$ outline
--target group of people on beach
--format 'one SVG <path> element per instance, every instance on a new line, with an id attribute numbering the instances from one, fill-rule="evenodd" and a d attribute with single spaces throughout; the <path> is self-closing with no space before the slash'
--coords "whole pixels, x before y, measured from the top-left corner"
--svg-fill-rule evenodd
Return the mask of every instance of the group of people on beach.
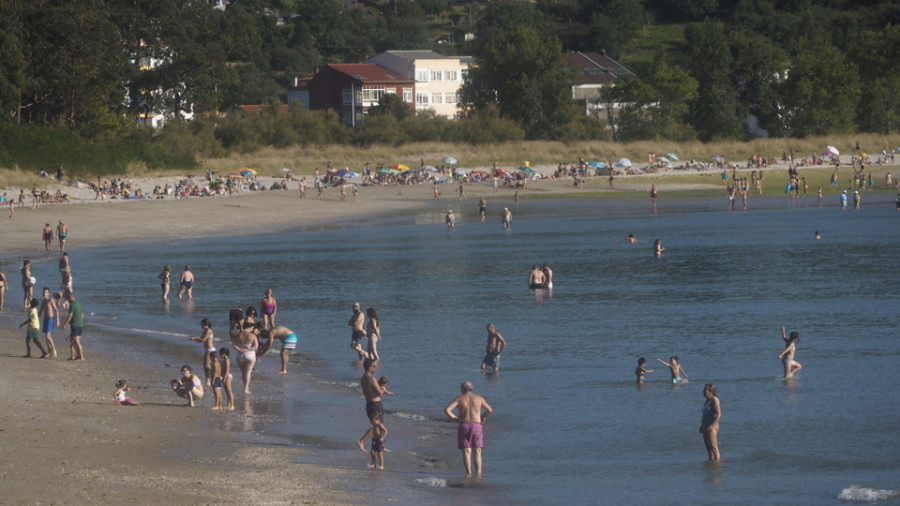
<path id="1" fill-rule="evenodd" d="M 18 327 L 27 326 L 25 339 L 26 349 L 25 358 L 32 358 L 32 345 L 36 346 L 41 353 L 41 358 L 57 358 L 57 350 L 52 335 L 58 326 L 62 331 L 69 327 L 70 331 L 66 340 L 70 345 L 70 360 L 84 361 L 84 350 L 81 339 L 84 327 L 84 311 L 80 301 L 75 297 L 69 254 L 65 250 L 65 245 L 69 227 L 61 220 L 55 230 L 59 241 L 60 255 L 57 267 L 61 277 L 60 289 L 54 292 L 47 286 L 43 287 L 41 301 L 34 297 L 34 288 L 37 282 L 31 271 L 32 261 L 26 258 L 20 270 L 24 306 L 27 317 Z M 5 297 L 9 283 L 5 275 L 0 270 L 0 312 L 5 307 Z M 53 237 L 53 231 L 47 223 L 42 232 L 45 250 L 49 252 L 49 245 Z M 39 333 L 44 333 L 44 345 L 39 340 Z M 61 310 L 68 310 L 64 320 Z"/>

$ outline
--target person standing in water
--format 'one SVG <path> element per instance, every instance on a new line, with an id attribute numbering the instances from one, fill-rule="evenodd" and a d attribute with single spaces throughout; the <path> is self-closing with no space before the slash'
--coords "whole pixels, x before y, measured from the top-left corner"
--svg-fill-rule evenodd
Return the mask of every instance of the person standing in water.
<path id="1" fill-rule="evenodd" d="M 478 204 L 478 209 L 481 219 L 482 223 L 483 222 L 485 221 L 486 203 L 484 196 L 482 196 Z"/>
<path id="2" fill-rule="evenodd" d="M 528 285 L 530 289 L 543 289 L 546 281 L 546 276 L 542 270 L 535 264 L 532 269 L 529 275 Z"/>
<path id="3" fill-rule="evenodd" d="M 189 265 L 185 265 L 185 267 L 180 279 L 180 285 L 179 290 L 177 296 L 180 301 L 183 294 L 187 295 L 186 299 L 192 299 L 192 287 L 195 279 Z"/>
<path id="4" fill-rule="evenodd" d="M 553 288 L 553 272 L 547 263 L 543 263 L 541 269 L 545 277 L 544 288 L 551 289 Z"/>
<path id="5" fill-rule="evenodd" d="M 282 343 L 280 355 L 281 357 L 281 369 L 277 374 L 286 374 L 286 369 L 289 362 L 290 352 L 296 349 L 298 342 L 298 338 L 295 332 L 284 326 L 274 326 L 267 331 L 269 347 L 273 344 L 275 340 L 280 340 Z"/>
<path id="6" fill-rule="evenodd" d="M 673 384 L 686 383 L 688 376 L 680 364 L 677 356 L 671 356 L 669 362 L 666 362 L 661 359 L 657 358 L 658 361 L 670 369 L 671 376 Z"/>
<path id="7" fill-rule="evenodd" d="M 720 459 L 720 455 L 717 442 L 718 424 L 721 418 L 721 408 L 720 403 L 716 395 L 716 386 L 713 384 L 706 384 L 704 388 L 703 394 L 706 400 L 702 409 L 702 416 L 699 431 L 703 436 L 704 443 L 708 453 L 708 462 L 718 462 Z"/>
<path id="8" fill-rule="evenodd" d="M 277 312 L 277 302 L 273 295 L 271 288 L 265 290 L 265 296 L 261 301 L 260 309 L 262 310 L 264 329 L 268 329 L 271 327 L 275 327 L 274 319 Z"/>
<path id="9" fill-rule="evenodd" d="M 374 372 L 376 363 L 373 359 L 366 358 L 363 363 L 363 367 L 365 372 L 360 381 L 362 391 L 366 400 L 366 412 L 372 426 L 367 431 L 357 442 L 360 451 L 365 452 L 364 442 L 372 436 L 378 421 L 383 421 L 384 413 L 382 401 L 382 395 L 394 395 L 374 377 Z"/>
<path id="10" fill-rule="evenodd" d="M 350 348 L 357 351 L 360 360 L 366 357 L 367 353 L 362 348 L 359 342 L 362 338 L 366 337 L 365 326 L 364 328 L 365 318 L 365 314 L 361 311 L 359 302 L 354 302 L 353 307 L 353 314 L 347 324 L 352 327 L 352 331 Z"/>
<path id="11" fill-rule="evenodd" d="M 474 460 L 475 474 L 480 476 L 482 472 L 483 425 L 492 412 L 492 408 L 482 396 L 473 393 L 473 387 L 470 381 L 466 381 L 461 384 L 461 394 L 445 407 L 445 414 L 451 419 L 459 422 L 458 431 L 458 447 L 463 453 L 464 465 L 467 477 L 472 475 L 472 454 L 474 448 Z M 459 410 L 459 415 L 454 414 L 452 410 Z"/>
<path id="12" fill-rule="evenodd" d="M 499 372 L 499 367 L 500 355 L 505 348 L 507 343 L 500 333 L 496 331 L 493 323 L 487 323 L 487 330 L 488 334 L 486 348 L 486 354 L 481 365 L 482 372 L 486 372 L 486 367 L 490 366 L 493 372 Z"/>
<path id="13" fill-rule="evenodd" d="M 161 282 L 162 300 L 166 301 L 170 290 L 171 270 L 171 266 L 167 264 L 164 267 L 162 272 L 158 276 Z"/>
<path id="14" fill-rule="evenodd" d="M 84 315 L 82 306 L 73 293 L 69 292 L 67 296 L 69 303 L 69 312 L 67 318 L 60 328 L 65 330 L 66 326 L 70 326 L 70 334 L 67 339 L 70 343 L 70 360 L 84 361 L 84 354 L 81 340 L 84 324 Z"/>
<path id="15" fill-rule="evenodd" d="M 445 217 L 445 221 L 447 225 L 448 229 L 448 231 L 454 231 L 455 229 L 455 216 L 451 208 L 446 215 Z"/>
<path id="16" fill-rule="evenodd" d="M 654 243 L 653 247 L 655 256 L 660 258 L 665 249 L 666 248 L 661 246 L 661 239 L 657 238 Z"/>
<path id="17" fill-rule="evenodd" d="M 504 229 L 510 229 L 511 225 L 512 217 L 511 213 L 508 208 L 504 208 L 502 223 Z"/>
<path id="18" fill-rule="evenodd" d="M 785 349 L 777 357 L 782 360 L 784 375 L 785 380 L 791 378 L 802 369 L 802 365 L 798 362 L 794 360 L 796 349 L 796 344 L 799 340 L 799 333 L 795 331 L 791 332 L 789 339 L 786 335 L 785 327 L 781 326 L 782 338 L 785 344 Z"/>

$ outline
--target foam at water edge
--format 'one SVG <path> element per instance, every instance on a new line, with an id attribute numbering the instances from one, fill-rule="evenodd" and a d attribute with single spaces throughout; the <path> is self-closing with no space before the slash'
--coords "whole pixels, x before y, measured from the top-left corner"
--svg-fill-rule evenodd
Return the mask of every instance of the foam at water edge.
<path id="1" fill-rule="evenodd" d="M 417 421 L 423 421 L 428 419 L 425 416 L 397 411 L 395 412 L 389 413 L 394 416 L 399 418 L 412 420 Z"/>
<path id="2" fill-rule="evenodd" d="M 864 502 L 868 503 L 882 501 L 896 497 L 900 497 L 900 491 L 896 490 L 887 490 L 877 489 L 856 485 L 852 485 L 842 490 L 838 497 L 839 500 L 853 502 Z"/>
<path id="3" fill-rule="evenodd" d="M 433 487 L 447 487 L 447 480 L 435 477 L 430 477 L 426 478 L 421 478 L 414 480 L 418 483 Z"/>

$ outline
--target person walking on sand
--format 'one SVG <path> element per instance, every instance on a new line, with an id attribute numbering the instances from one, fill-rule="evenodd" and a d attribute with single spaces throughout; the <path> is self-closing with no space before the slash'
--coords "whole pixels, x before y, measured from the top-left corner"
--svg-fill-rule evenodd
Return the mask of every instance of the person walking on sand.
<path id="1" fill-rule="evenodd" d="M 63 330 L 70 325 L 70 333 L 67 340 L 70 344 L 70 360 L 84 361 L 84 354 L 81 339 L 84 326 L 84 316 L 82 306 L 73 293 L 68 292 L 69 312 L 67 317 L 61 328 Z"/>
<path id="2" fill-rule="evenodd" d="M 70 265 L 69 256 L 67 252 L 63 252 L 58 262 L 58 269 L 61 276 L 63 282 L 65 283 L 66 278 L 67 274 L 70 274 Z"/>
<path id="3" fill-rule="evenodd" d="M 2 268 L 0 268 L 0 312 L 3 312 L 7 290 L 8 290 L 8 281 L 5 275 L 2 271 Z"/>
<path id="4" fill-rule="evenodd" d="M 52 333 L 55 328 L 58 317 L 58 308 L 55 301 L 52 296 L 49 288 L 43 287 L 43 299 L 40 308 L 40 313 L 42 320 L 42 332 L 44 332 L 47 349 L 52 358 L 56 358 L 57 354 L 54 343 L 52 339 Z"/>
<path id="5" fill-rule="evenodd" d="M 384 462 L 385 442 L 388 431 L 384 425 L 382 419 L 376 414 L 376 418 L 373 422 L 373 430 L 370 453 L 371 461 L 370 468 L 384 469 Z"/>
<path id="6" fill-rule="evenodd" d="M 268 288 L 265 292 L 265 296 L 261 301 L 260 309 L 262 310 L 264 329 L 267 329 L 271 327 L 275 327 L 275 316 L 277 312 L 277 301 L 273 296 L 272 288 Z"/>
<path id="7" fill-rule="evenodd" d="M 357 352 L 360 360 L 366 357 L 367 353 L 364 351 L 359 342 L 362 338 L 366 337 L 365 326 L 364 328 L 365 318 L 365 314 L 361 311 L 359 302 L 354 302 L 353 307 L 353 313 L 347 324 L 352 327 L 352 331 L 350 348 Z"/>
<path id="8" fill-rule="evenodd" d="M 373 359 L 366 358 L 363 363 L 364 373 L 360 382 L 362 391 L 366 401 L 366 412 L 372 426 L 366 432 L 357 442 L 360 451 L 365 452 L 364 442 L 373 435 L 376 420 L 383 420 L 384 414 L 382 399 L 382 395 L 395 395 L 383 385 L 375 379 L 374 374 L 376 363 Z"/>
<path id="9" fill-rule="evenodd" d="M 473 393 L 473 387 L 470 381 L 466 381 L 461 384 L 461 394 L 446 406 L 444 410 L 448 417 L 459 422 L 458 431 L 458 447 L 463 453 L 463 461 L 467 477 L 472 475 L 472 454 L 474 448 L 474 460 L 475 474 L 480 476 L 482 472 L 483 425 L 492 412 L 492 408 L 482 396 Z M 452 410 L 458 410 L 459 415 L 454 414 Z"/>
<path id="10" fill-rule="evenodd" d="M 289 362 L 290 352 L 296 349 L 298 342 L 298 338 L 295 332 L 284 326 L 274 326 L 266 332 L 270 345 L 276 340 L 282 341 L 281 352 L 281 369 L 277 374 L 286 374 L 286 369 Z"/>
<path id="11" fill-rule="evenodd" d="M 53 231 L 49 223 L 46 223 L 44 228 L 42 232 L 42 235 L 46 252 L 49 252 L 53 239 Z"/>
<path id="12" fill-rule="evenodd" d="M 455 216 L 451 208 L 446 215 L 445 217 L 445 221 L 447 225 L 448 229 L 448 231 L 454 231 L 455 229 Z"/>
<path id="13" fill-rule="evenodd" d="M 60 220 L 56 231 L 57 237 L 59 241 L 60 253 L 64 253 L 68 229 L 67 225 L 61 220 Z"/>
<path id="14" fill-rule="evenodd" d="M 481 365 L 482 372 L 485 372 L 488 366 L 492 368 L 492 372 L 499 372 L 500 355 L 505 348 L 507 343 L 500 333 L 496 331 L 493 323 L 488 323 L 486 328 L 488 333 L 486 348 L 486 354 Z"/>
<path id="15" fill-rule="evenodd" d="M 669 362 L 666 362 L 659 358 L 656 359 L 658 361 L 670 369 L 671 376 L 673 385 L 674 384 L 686 383 L 688 376 L 680 364 L 677 356 L 671 356 Z"/>
<path id="16" fill-rule="evenodd" d="M 467 198 L 465 194 L 464 184 L 460 181 L 458 190 L 459 194 L 459 200 L 467 200 Z"/>
<path id="17" fill-rule="evenodd" d="M 39 340 L 40 321 L 39 310 L 39 301 L 36 299 L 31 299 L 28 311 L 28 317 L 19 327 L 27 325 L 26 334 L 26 354 L 23 358 L 31 358 L 31 345 L 32 341 L 38 348 L 42 354 L 41 358 L 45 358 L 48 354 L 44 349 Z"/>
<path id="18" fill-rule="evenodd" d="M 796 349 L 796 344 L 799 340 L 799 333 L 795 331 L 791 332 L 789 339 L 786 335 L 784 326 L 781 327 L 782 337 L 785 344 L 785 349 L 777 357 L 782 360 L 784 376 L 785 379 L 793 378 L 794 374 L 798 372 L 802 369 L 802 365 L 798 362 L 794 360 Z"/>
<path id="19" fill-rule="evenodd" d="M 706 400 L 702 409 L 702 416 L 699 431 L 703 436 L 703 440 L 708 453 L 708 462 L 718 462 L 720 459 L 720 455 L 717 442 L 718 424 L 721 418 L 721 407 L 717 396 L 715 384 L 706 384 L 704 388 L 703 395 Z"/>
<path id="20" fill-rule="evenodd" d="M 171 270 L 171 266 L 167 264 L 163 268 L 162 272 L 157 276 L 161 283 L 162 296 L 162 300 L 166 301 L 170 290 Z"/>
<path id="21" fill-rule="evenodd" d="M 188 299 L 192 299 L 192 287 L 195 279 L 189 265 L 185 265 L 183 272 L 180 278 L 180 285 L 179 290 L 177 296 L 180 301 L 182 299 L 182 295 L 186 293 Z"/>

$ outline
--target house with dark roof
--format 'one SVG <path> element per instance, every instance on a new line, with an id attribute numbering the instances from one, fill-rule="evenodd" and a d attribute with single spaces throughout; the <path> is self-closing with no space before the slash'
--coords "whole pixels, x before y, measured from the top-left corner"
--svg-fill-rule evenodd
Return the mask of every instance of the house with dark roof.
<path id="1" fill-rule="evenodd" d="M 386 94 L 395 94 L 408 104 L 411 109 L 415 109 L 415 81 L 378 65 L 373 63 L 360 64 L 329 64 L 317 70 L 308 84 L 309 108 L 313 110 L 332 109 L 336 110 L 344 123 L 354 127 L 364 124 L 364 117 L 369 108 L 378 104 L 380 98 Z"/>
<path id="2" fill-rule="evenodd" d="M 638 77 L 632 72 L 608 56 L 603 50 L 601 53 L 593 52 L 569 51 L 564 59 L 568 68 L 575 70 L 576 74 L 572 88 L 572 96 L 576 103 L 583 107 L 585 114 L 590 115 L 598 113 L 604 101 L 603 91 L 619 82 L 633 80 Z M 613 108 L 617 108 L 614 103 Z"/>

